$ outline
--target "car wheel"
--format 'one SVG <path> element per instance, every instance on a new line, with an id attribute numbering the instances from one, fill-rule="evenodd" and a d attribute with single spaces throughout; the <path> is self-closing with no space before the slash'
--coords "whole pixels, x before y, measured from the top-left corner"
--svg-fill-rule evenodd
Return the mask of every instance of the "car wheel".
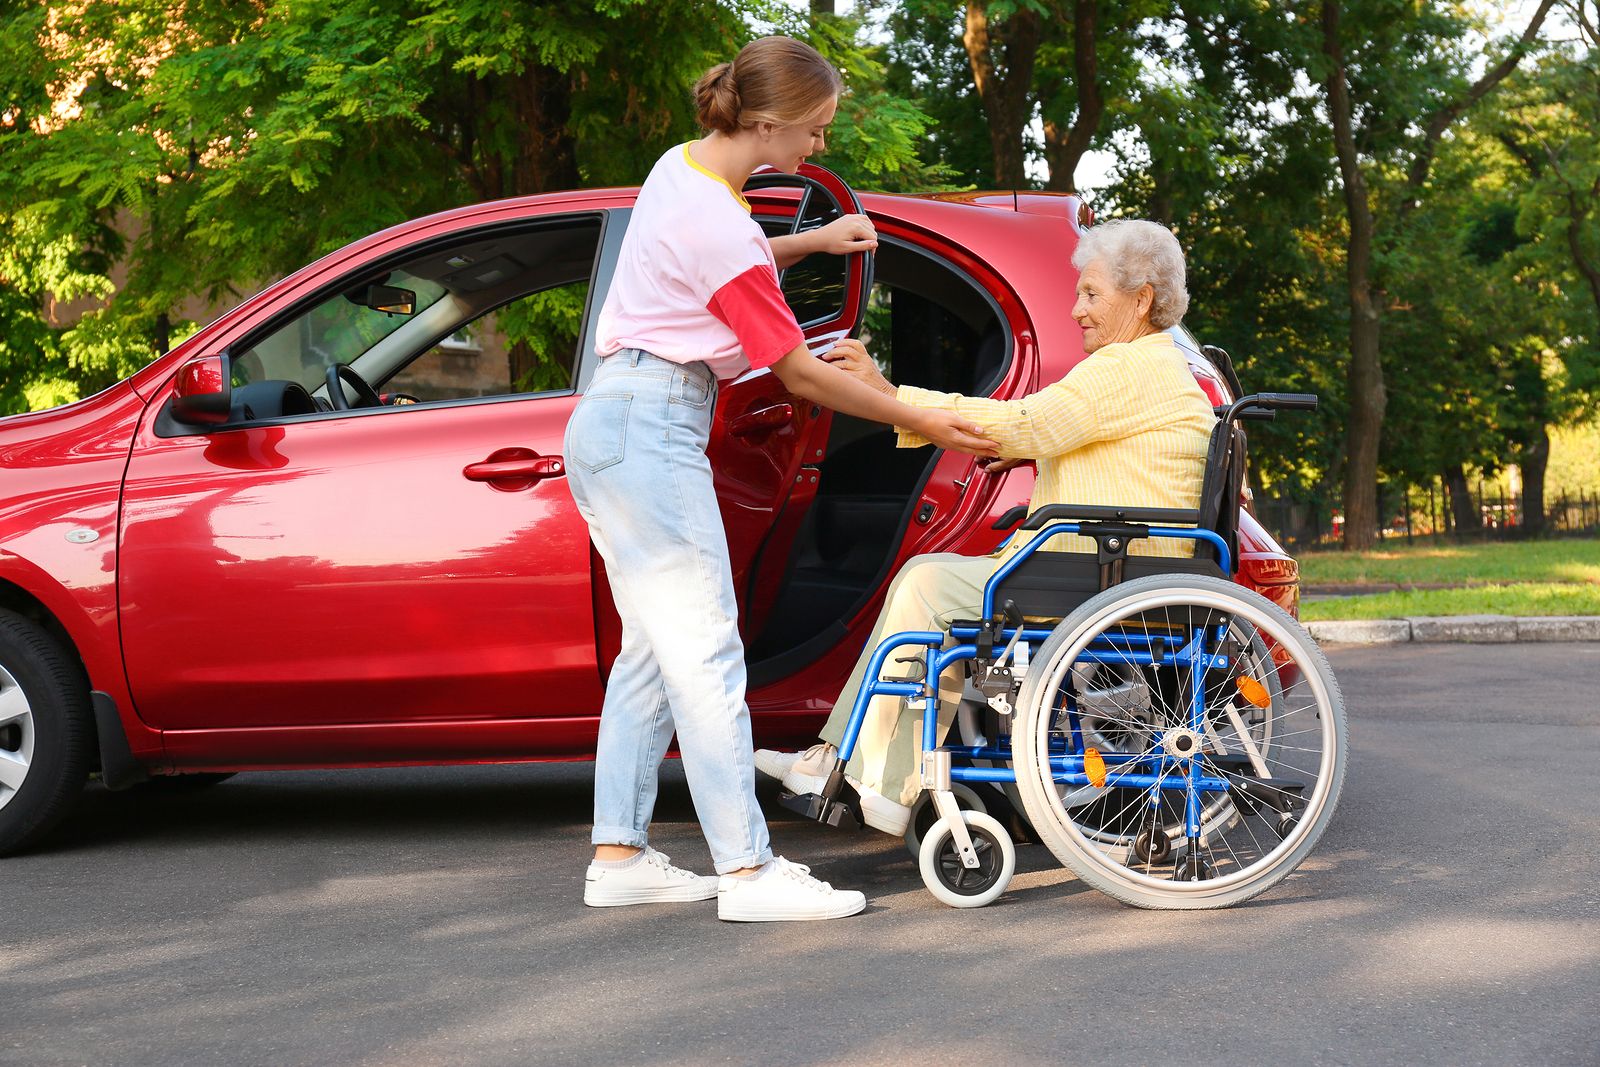
<path id="1" fill-rule="evenodd" d="M 55 639 L 31 621 L 10 611 L 0 611 L 0 857 L 16 852 L 43 835 L 69 811 L 87 780 L 92 746 L 92 724 L 87 687 L 72 656 Z"/>

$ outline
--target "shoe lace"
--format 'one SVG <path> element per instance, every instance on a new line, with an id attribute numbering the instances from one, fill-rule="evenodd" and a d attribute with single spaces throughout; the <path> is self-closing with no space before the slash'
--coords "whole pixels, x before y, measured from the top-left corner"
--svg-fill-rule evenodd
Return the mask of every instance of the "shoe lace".
<path id="1" fill-rule="evenodd" d="M 775 861 L 777 872 L 783 876 L 790 878 L 810 888 L 829 893 L 833 891 L 831 884 L 811 876 L 809 866 L 789 861 L 782 857 L 777 857 Z"/>
<path id="2" fill-rule="evenodd" d="M 673 877 L 690 878 L 695 877 L 692 872 L 672 865 L 668 856 L 652 848 L 646 848 L 645 861 L 661 869 Z"/>

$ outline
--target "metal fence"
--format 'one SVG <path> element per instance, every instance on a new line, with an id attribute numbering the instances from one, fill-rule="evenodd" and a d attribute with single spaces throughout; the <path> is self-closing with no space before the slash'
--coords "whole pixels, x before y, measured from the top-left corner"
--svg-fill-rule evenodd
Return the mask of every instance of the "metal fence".
<path id="1" fill-rule="evenodd" d="M 1438 482 L 1428 487 L 1386 488 L 1379 493 L 1379 514 L 1384 518 L 1377 532 L 1379 540 L 1447 537 L 1457 539 L 1515 540 L 1536 533 L 1541 535 L 1600 534 L 1600 489 L 1563 490 L 1545 498 L 1543 529 L 1530 528 L 1523 495 L 1508 492 L 1503 486 L 1481 483 L 1468 489 L 1461 501 L 1452 501 L 1449 492 Z M 1343 537 L 1341 510 L 1336 500 L 1287 500 L 1257 495 L 1253 507 L 1256 516 L 1286 547 L 1297 548 L 1339 542 Z"/>

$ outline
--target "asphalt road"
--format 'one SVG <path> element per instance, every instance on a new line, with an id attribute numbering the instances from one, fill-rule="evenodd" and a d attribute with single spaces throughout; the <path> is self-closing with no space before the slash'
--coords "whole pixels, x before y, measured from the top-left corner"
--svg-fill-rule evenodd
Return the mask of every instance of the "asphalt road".
<path id="1" fill-rule="evenodd" d="M 1080 886 L 1039 847 L 1022 847 L 1013 888 L 991 908 L 955 912 L 927 895 L 902 845 L 876 833 L 833 831 L 774 814 L 777 847 L 836 883 L 868 891 L 870 911 L 844 922 L 750 926 L 718 923 L 713 902 L 594 911 L 580 905 L 592 773 L 589 764 L 242 775 L 210 790 L 181 794 L 94 792 L 48 847 L 0 863 L 0 1064 L 204 1064 L 643 1063 L 1015 1064 L 1286 1063 L 1600 1064 L 1600 645 L 1407 646 L 1330 650 L 1350 709 L 1354 753 L 1340 811 L 1318 850 L 1290 880 L 1248 905 L 1216 913 L 1134 911 Z M 675 764 L 667 771 L 654 842 L 685 866 L 708 866 L 683 779 Z"/>

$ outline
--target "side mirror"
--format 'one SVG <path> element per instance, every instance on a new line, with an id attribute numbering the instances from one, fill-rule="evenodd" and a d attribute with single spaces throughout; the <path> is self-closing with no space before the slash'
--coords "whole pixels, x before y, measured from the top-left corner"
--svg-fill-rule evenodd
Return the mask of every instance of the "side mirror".
<path id="1" fill-rule="evenodd" d="M 231 407 L 231 362 L 226 352 L 196 358 L 183 365 L 179 370 L 172 405 L 172 415 L 177 421 L 188 425 L 207 426 L 220 425 L 228 421 Z"/>

